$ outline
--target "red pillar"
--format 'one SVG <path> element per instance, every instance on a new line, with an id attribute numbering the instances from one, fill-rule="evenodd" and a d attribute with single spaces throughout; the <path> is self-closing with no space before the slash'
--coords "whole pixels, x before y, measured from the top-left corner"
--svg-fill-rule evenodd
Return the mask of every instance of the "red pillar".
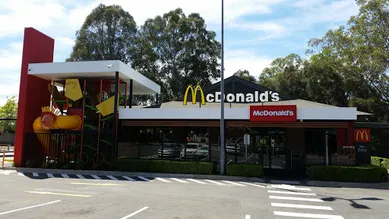
<path id="1" fill-rule="evenodd" d="M 346 146 L 347 145 L 346 138 L 346 129 L 342 128 L 337 128 L 339 129 L 336 129 L 337 148 L 337 153 L 340 154 L 342 150 L 342 146 Z"/>
<path id="2" fill-rule="evenodd" d="M 354 122 L 348 122 L 348 145 L 350 146 L 354 145 Z"/>
<path id="3" fill-rule="evenodd" d="M 49 81 L 44 80 L 28 74 L 28 63 L 34 63 L 53 62 L 54 48 L 54 39 L 51 38 L 32 28 L 25 28 L 24 35 L 24 40 L 22 60 L 21 68 L 20 85 L 18 100 L 18 116 L 16 128 L 14 155 L 14 163 L 17 168 L 24 164 L 23 158 L 24 142 L 25 133 L 32 132 L 32 126 L 34 119 L 41 115 L 41 106 L 48 106 L 50 103 L 50 93 L 48 89 Z"/>

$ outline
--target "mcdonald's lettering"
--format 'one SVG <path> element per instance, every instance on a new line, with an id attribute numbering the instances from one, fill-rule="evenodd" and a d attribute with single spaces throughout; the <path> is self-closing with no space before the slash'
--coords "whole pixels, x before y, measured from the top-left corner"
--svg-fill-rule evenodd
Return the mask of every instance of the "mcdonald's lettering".
<path id="1" fill-rule="evenodd" d="M 189 89 L 191 92 L 192 104 L 196 104 L 197 93 L 198 91 L 200 92 L 201 102 L 202 105 L 205 105 L 205 99 L 204 94 L 202 89 L 198 84 L 194 89 L 193 86 L 188 86 L 184 95 L 183 105 L 187 105 L 187 98 L 189 93 Z"/>
<path id="2" fill-rule="evenodd" d="M 355 131 L 354 129 L 354 134 L 355 142 L 369 142 L 371 141 L 370 130 L 368 129 L 356 129 Z"/>

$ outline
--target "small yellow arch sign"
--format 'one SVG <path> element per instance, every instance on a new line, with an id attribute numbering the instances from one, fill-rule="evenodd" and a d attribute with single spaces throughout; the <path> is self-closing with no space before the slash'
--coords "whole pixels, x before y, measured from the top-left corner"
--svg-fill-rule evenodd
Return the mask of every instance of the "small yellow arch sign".
<path id="1" fill-rule="evenodd" d="M 187 99 L 189 93 L 189 89 L 191 92 L 192 104 L 196 104 L 197 100 L 196 99 L 198 90 L 199 91 L 201 98 L 201 104 L 204 105 L 205 105 L 205 99 L 204 94 L 202 89 L 199 85 L 195 86 L 189 85 L 186 90 L 186 91 L 184 95 L 183 104 L 186 105 L 187 105 Z"/>

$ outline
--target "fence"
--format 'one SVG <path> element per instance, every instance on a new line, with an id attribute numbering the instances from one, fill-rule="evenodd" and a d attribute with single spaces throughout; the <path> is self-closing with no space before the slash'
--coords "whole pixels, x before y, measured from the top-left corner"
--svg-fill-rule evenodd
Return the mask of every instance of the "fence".
<path id="1" fill-rule="evenodd" d="M 27 133 L 25 136 L 25 144 L 23 154 L 24 163 L 28 166 L 33 167 L 41 167 L 60 166 L 64 168 L 85 168 L 90 169 L 99 168 L 96 166 L 106 164 L 112 162 L 116 157 L 116 151 L 110 140 L 113 135 L 111 132 L 102 132 L 101 134 L 100 143 L 98 143 L 97 134 L 92 131 L 87 131 L 82 134 L 81 132 L 63 131 L 52 131 L 49 133 Z"/>

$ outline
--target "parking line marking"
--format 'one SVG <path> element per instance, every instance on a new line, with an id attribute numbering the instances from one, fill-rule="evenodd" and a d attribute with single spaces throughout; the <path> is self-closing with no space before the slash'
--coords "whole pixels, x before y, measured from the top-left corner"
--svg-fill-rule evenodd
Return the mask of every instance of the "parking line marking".
<path id="1" fill-rule="evenodd" d="M 197 180 L 193 179 L 189 179 L 189 177 L 187 180 L 201 184 L 205 184 L 207 183 Z"/>
<path id="2" fill-rule="evenodd" d="M 237 183 L 229 181 L 224 180 L 223 182 L 224 182 L 235 185 L 244 187 L 246 186 L 238 183 Z"/>
<path id="3" fill-rule="evenodd" d="M 1 212 L 0 215 L 3 215 L 16 212 L 29 209 L 40 207 L 56 203 L 60 202 L 62 200 L 57 200 L 55 201 L 49 202 L 41 204 L 31 206 L 17 209 L 4 212 Z"/>
<path id="4" fill-rule="evenodd" d="M 135 180 L 127 176 L 120 176 L 123 177 L 125 179 L 127 179 L 129 181 L 135 181 Z"/>
<path id="5" fill-rule="evenodd" d="M 274 211 L 274 214 L 280 216 L 298 217 L 303 218 L 312 218 L 329 219 L 344 219 L 344 217 L 337 215 L 331 215 L 319 214 L 301 213 L 290 212 Z"/>
<path id="6" fill-rule="evenodd" d="M 144 181 L 150 181 L 150 180 L 142 176 L 136 176 L 139 178 L 143 180 Z"/>
<path id="7" fill-rule="evenodd" d="M 334 210 L 330 207 L 328 206 L 324 206 L 308 205 L 296 204 L 280 203 L 271 203 L 271 206 L 276 207 L 280 207 L 293 208 L 308 209 L 325 210 Z"/>
<path id="8" fill-rule="evenodd" d="M 213 180 L 204 180 L 218 185 L 227 185 Z"/>
<path id="9" fill-rule="evenodd" d="M 54 175 L 51 173 L 47 173 L 47 176 L 50 178 L 54 178 Z"/>
<path id="10" fill-rule="evenodd" d="M 324 202 L 324 201 L 320 199 L 306 198 L 295 197 L 279 196 L 269 196 L 270 199 L 279 199 L 288 200 L 303 201 L 318 202 Z"/>
<path id="11" fill-rule="evenodd" d="M 156 177 L 158 178 L 154 178 L 163 182 L 165 182 L 169 183 L 171 182 L 167 180 L 162 178 Z"/>
<path id="12" fill-rule="evenodd" d="M 24 176 L 26 175 L 22 172 L 18 172 L 18 175 L 20 176 Z"/>
<path id="13" fill-rule="evenodd" d="M 101 178 L 96 175 L 91 175 L 94 179 L 101 180 Z"/>
<path id="14" fill-rule="evenodd" d="M 170 179 L 183 183 L 189 183 L 187 182 L 186 181 L 175 178 L 170 178 Z"/>
<path id="15" fill-rule="evenodd" d="M 39 177 L 39 174 L 35 172 L 33 172 L 33 176 L 35 177 Z"/>
<path id="16" fill-rule="evenodd" d="M 316 194 L 314 193 L 310 193 L 296 192 L 284 191 L 272 190 L 268 190 L 269 193 L 287 194 L 292 195 L 297 195 L 312 196 L 316 196 Z"/>
<path id="17" fill-rule="evenodd" d="M 244 184 L 253 186 L 263 188 L 267 188 L 265 186 L 252 183 L 244 182 L 240 182 Z"/>
<path id="18" fill-rule="evenodd" d="M 111 175 L 106 176 L 112 180 L 118 180 L 118 179 Z"/>
<path id="19" fill-rule="evenodd" d="M 122 186 L 121 184 L 105 183 L 89 183 L 77 182 L 73 182 L 70 184 L 81 185 L 88 185 L 103 186 Z"/>
<path id="20" fill-rule="evenodd" d="M 147 209 L 148 208 L 149 208 L 147 205 L 146 207 L 139 209 L 139 210 L 132 213 L 124 217 L 120 218 L 121 219 L 127 219 L 131 217 L 136 215 L 137 214 L 138 214 L 143 211 Z"/>
<path id="21" fill-rule="evenodd" d="M 64 178 L 71 178 L 66 174 L 62 174 L 60 175 Z"/>
<path id="22" fill-rule="evenodd" d="M 252 217 L 249 215 L 245 215 L 245 219 L 250 219 Z"/>
<path id="23" fill-rule="evenodd" d="M 81 175 L 77 174 L 76 176 L 80 179 L 85 179 L 85 177 Z"/>
<path id="24" fill-rule="evenodd" d="M 301 187 L 297 187 L 289 185 L 271 185 L 269 186 L 268 187 L 268 188 L 272 188 L 285 189 L 296 190 L 307 191 L 311 191 L 311 189 L 309 188 Z"/>
<path id="25" fill-rule="evenodd" d="M 26 191 L 29 193 L 41 194 L 48 195 L 57 195 L 66 196 L 81 197 L 91 197 L 91 195 L 74 194 L 68 193 L 59 193 L 53 192 L 37 191 Z"/>

